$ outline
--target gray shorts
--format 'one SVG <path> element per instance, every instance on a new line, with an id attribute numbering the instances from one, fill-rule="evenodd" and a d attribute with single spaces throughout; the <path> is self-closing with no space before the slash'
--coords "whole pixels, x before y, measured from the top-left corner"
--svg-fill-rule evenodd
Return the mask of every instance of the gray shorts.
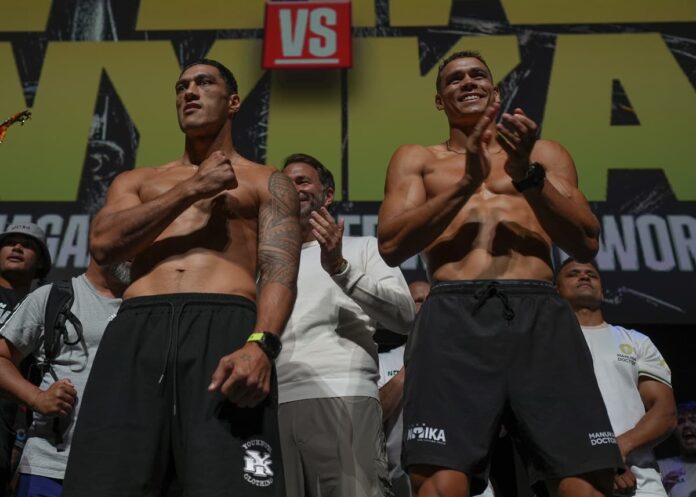
<path id="1" fill-rule="evenodd" d="M 285 403 L 279 406 L 279 424 L 287 495 L 315 497 L 392 497 L 388 474 L 385 439 L 382 427 L 382 410 L 377 399 L 368 397 L 331 398 L 309 399 Z"/>

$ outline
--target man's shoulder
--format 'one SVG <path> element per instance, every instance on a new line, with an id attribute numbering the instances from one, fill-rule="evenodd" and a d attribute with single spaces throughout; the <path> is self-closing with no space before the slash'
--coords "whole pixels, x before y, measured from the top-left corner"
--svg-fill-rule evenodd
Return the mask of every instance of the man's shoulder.
<path id="1" fill-rule="evenodd" d="M 278 181 L 283 182 L 287 181 L 291 187 L 289 179 L 274 166 L 257 163 L 247 159 L 242 158 L 232 165 L 239 180 L 243 183 L 247 183 L 258 191 L 263 192 L 268 191 L 272 186 L 271 177 L 275 183 Z"/>
<path id="2" fill-rule="evenodd" d="M 391 163 L 393 167 L 402 167 L 423 165 L 429 161 L 437 158 L 436 152 L 438 148 L 443 146 L 440 144 L 433 145 L 411 144 L 402 144 L 394 152 Z"/>
<path id="3" fill-rule="evenodd" d="M 635 343 L 641 343 L 650 340 L 648 336 L 634 329 L 625 328 L 624 326 L 610 324 L 609 326 L 614 330 L 614 333 L 619 334 L 623 336 L 628 338 Z"/>
<path id="4" fill-rule="evenodd" d="M 143 181 L 147 181 L 165 172 L 173 170 L 176 166 L 174 162 L 158 166 L 149 166 L 139 167 L 122 172 L 115 178 L 114 183 L 124 184 L 136 184 L 140 185 Z"/>

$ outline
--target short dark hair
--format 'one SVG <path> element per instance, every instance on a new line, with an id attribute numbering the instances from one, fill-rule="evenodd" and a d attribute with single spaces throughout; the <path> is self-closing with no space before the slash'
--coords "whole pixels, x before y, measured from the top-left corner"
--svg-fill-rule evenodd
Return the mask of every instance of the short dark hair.
<path id="1" fill-rule="evenodd" d="M 454 53 L 445 58 L 439 65 L 435 83 L 436 88 L 436 92 L 440 92 L 441 74 L 444 68 L 451 62 L 458 59 L 463 58 L 474 58 L 482 62 L 488 71 L 492 81 L 492 71 L 483 57 L 479 52 L 471 50 L 462 50 Z"/>
<path id="2" fill-rule="evenodd" d="M 579 262 L 572 257 L 567 257 L 562 261 L 557 270 L 555 276 L 556 281 L 560 273 L 564 267 L 573 262 Z M 586 263 L 593 266 L 597 273 L 600 273 L 599 267 L 594 259 Z M 580 263 L 583 264 L 585 263 Z"/>
<path id="3" fill-rule="evenodd" d="M 319 160 L 312 156 L 302 153 L 294 153 L 284 159 L 282 170 L 285 170 L 291 163 L 304 163 L 314 168 L 317 172 L 325 193 L 329 188 L 335 191 L 335 184 L 333 175 L 330 170 L 325 167 Z"/>
<path id="4" fill-rule="evenodd" d="M 180 75 L 189 68 L 195 65 L 208 65 L 217 68 L 220 74 L 225 82 L 227 89 L 231 95 L 238 94 L 238 85 L 236 79 L 230 69 L 220 62 L 216 60 L 204 58 L 200 58 L 188 64 L 181 71 Z"/>

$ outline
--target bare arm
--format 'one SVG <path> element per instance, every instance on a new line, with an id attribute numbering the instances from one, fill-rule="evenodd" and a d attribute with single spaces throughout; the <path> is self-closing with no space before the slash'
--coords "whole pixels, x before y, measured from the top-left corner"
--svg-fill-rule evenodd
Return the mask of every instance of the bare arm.
<path id="1" fill-rule="evenodd" d="M 297 193 L 289 178 L 276 171 L 269 176 L 267 189 L 261 193 L 258 236 L 258 263 L 260 271 L 257 320 L 255 330 L 281 334 L 294 305 L 301 244 L 299 221 L 299 203 Z M 213 374 L 209 391 L 219 390 L 234 403 L 241 407 L 253 407 L 266 398 L 270 390 L 271 362 L 257 343 L 247 342 L 242 348 L 222 358 Z"/>
<path id="2" fill-rule="evenodd" d="M 378 234 L 380 255 L 391 266 L 395 266 L 426 248 L 443 232 L 479 187 L 490 171 L 488 148 L 492 135 L 488 129 L 499 108 L 497 104 L 488 108 L 468 140 L 466 168 L 462 167 L 462 178 L 432 198 L 427 200 L 422 176 L 423 166 L 431 153 L 423 147 L 410 145 L 400 147 L 393 156 L 388 169 L 385 191 L 385 197 L 379 212 Z"/>
<path id="3" fill-rule="evenodd" d="M 597 254 L 600 227 L 585 198 L 578 189 L 577 174 L 572 158 L 562 146 L 552 141 L 537 141 L 537 124 L 527 117 L 521 109 L 517 108 L 512 114 L 503 114 L 501 123 L 496 126 L 499 136 L 498 141 L 508 154 L 508 158 L 505 168 L 513 181 L 519 181 L 526 176 L 530 162 L 539 162 L 545 169 L 547 178 L 541 189 L 533 188 L 525 190 L 523 194 L 545 231 L 556 245 L 580 262 L 587 262 Z"/>
<path id="4" fill-rule="evenodd" d="M 455 184 L 433 197 L 427 200 L 422 175 L 422 163 L 429 153 L 423 147 L 409 146 L 402 146 L 395 153 L 388 168 L 384 199 L 379 212 L 378 232 L 379 250 L 382 257 L 390 266 L 396 266 L 424 249 L 438 237 L 447 227 L 476 189 L 472 184 Z"/>
<path id="5" fill-rule="evenodd" d="M 42 390 L 23 377 L 18 368 L 23 357 L 21 353 L 11 342 L 4 338 L 0 338 L 0 389 L 8 393 L 34 410 L 46 415 L 67 416 L 72 410 L 75 400 L 76 392 L 71 382 L 65 379 L 55 382 L 46 391 Z"/>
<path id="6" fill-rule="evenodd" d="M 299 221 L 299 203 L 297 193 L 290 179 L 281 173 L 273 172 L 268 181 L 268 198 L 262 202 L 259 215 L 259 238 L 258 253 L 260 277 L 259 281 L 258 314 L 256 329 L 260 331 L 269 331 L 281 334 L 294 305 L 301 245 L 301 239 Z"/>
<path id="7" fill-rule="evenodd" d="M 383 422 L 385 422 L 393 416 L 398 409 L 400 403 L 403 397 L 403 393 L 405 374 L 405 368 L 402 367 L 398 373 L 379 389 L 379 395 L 383 413 Z"/>
<path id="8" fill-rule="evenodd" d="M 598 220 L 593 214 L 585 197 L 577 188 L 577 175 L 572 159 L 565 149 L 556 143 L 546 141 L 538 144 L 539 151 L 532 151 L 532 161 L 536 160 L 546 168 L 547 178 L 540 190 L 532 188 L 525 191 L 524 195 L 544 230 L 559 247 L 580 262 L 590 261 L 597 254 L 600 228 Z"/>
<path id="9" fill-rule="evenodd" d="M 644 446 L 652 447 L 667 437 L 676 426 L 676 407 L 672 390 L 668 385 L 648 377 L 640 377 L 638 389 L 647 413 L 640 419 L 636 426 L 619 436 L 617 441 L 623 457 L 626 458 L 634 449 Z"/>
<path id="10" fill-rule="evenodd" d="M 153 199 L 146 202 L 142 201 L 139 194 L 141 183 L 156 174 L 153 170 L 141 169 L 127 172 L 118 176 L 109 189 L 105 206 L 96 216 L 92 225 L 90 239 L 90 247 L 95 260 L 101 264 L 126 260 L 134 256 L 153 243 L 156 239 L 180 214 L 198 200 L 211 197 L 226 189 L 236 187 L 237 183 L 231 163 L 222 152 L 215 152 L 200 165 L 196 174 Z"/>

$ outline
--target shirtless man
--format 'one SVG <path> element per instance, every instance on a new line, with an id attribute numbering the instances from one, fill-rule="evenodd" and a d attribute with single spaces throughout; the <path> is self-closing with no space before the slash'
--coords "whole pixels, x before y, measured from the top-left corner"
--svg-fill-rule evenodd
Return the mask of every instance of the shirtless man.
<path id="1" fill-rule="evenodd" d="M 552 286 L 551 246 L 553 242 L 578 260 L 591 260 L 598 248 L 599 225 L 579 189 L 573 160 L 561 144 L 537 139 L 537 125 L 520 109 L 502 115 L 501 124 L 495 123 L 500 97 L 487 64 L 477 52 L 459 52 L 447 58 L 440 67 L 436 83 L 436 107 L 447 115 L 451 136 L 443 143 L 430 146 L 404 145 L 396 151 L 389 165 L 385 197 L 379 216 L 380 253 L 393 266 L 421 251 L 434 287 L 419 314 L 406 373 L 404 401 L 405 463 L 418 496 L 465 496 L 477 493 L 485 483 L 492 445 L 503 422 L 525 456 L 532 481 L 545 481 L 552 494 L 566 496 L 593 496 L 612 493 L 613 469 L 622 464 L 594 375 L 589 352 L 572 311 Z"/>
<path id="2" fill-rule="evenodd" d="M 284 496 L 277 426 L 277 390 L 272 362 L 280 351 L 279 336 L 294 304 L 300 247 L 299 205 L 294 187 L 284 174 L 241 157 L 232 143 L 232 121 L 240 106 L 236 82 L 229 70 L 217 62 L 204 59 L 185 68 L 175 85 L 179 125 L 186 136 L 184 156 L 162 167 L 131 170 L 117 177 L 109 189 L 106 205 L 94 219 L 90 241 L 93 257 L 101 264 L 132 258 L 133 282 L 124 293 L 124 304 L 105 332 L 86 390 L 64 486 L 65 497 L 163 495 L 181 492 L 188 496 L 238 495 L 253 496 Z"/>

